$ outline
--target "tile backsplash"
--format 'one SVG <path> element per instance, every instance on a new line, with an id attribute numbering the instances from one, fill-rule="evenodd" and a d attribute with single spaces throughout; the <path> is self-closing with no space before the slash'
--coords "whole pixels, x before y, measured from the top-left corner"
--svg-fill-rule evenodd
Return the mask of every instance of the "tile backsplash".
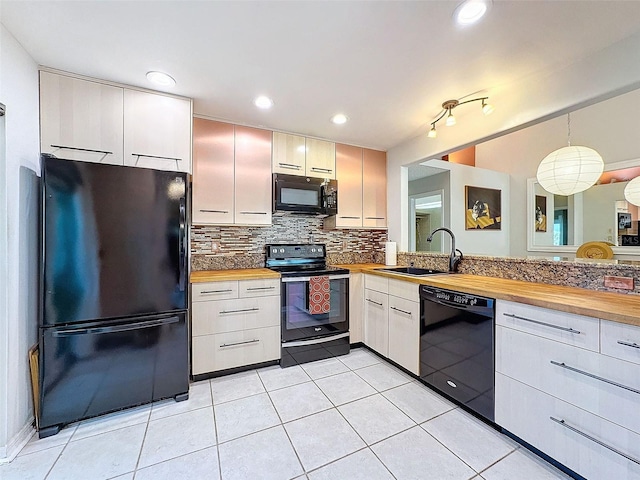
<path id="1" fill-rule="evenodd" d="M 264 245 L 272 243 L 321 243 L 326 244 L 329 263 L 378 263 L 384 261 L 384 244 L 387 240 L 387 230 L 354 229 L 322 230 L 323 219 L 318 217 L 291 215 L 273 216 L 271 227 L 195 225 L 191 227 L 191 266 L 193 271 L 238 268 L 255 268 L 264 266 Z"/>

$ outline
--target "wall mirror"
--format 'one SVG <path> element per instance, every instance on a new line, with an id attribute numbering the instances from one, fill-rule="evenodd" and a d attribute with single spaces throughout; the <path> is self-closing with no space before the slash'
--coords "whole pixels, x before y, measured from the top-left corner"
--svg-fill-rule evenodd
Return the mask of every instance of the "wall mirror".
<path id="1" fill-rule="evenodd" d="M 629 181 L 640 174 L 640 159 L 606 165 L 605 171 L 598 184 L 581 193 L 569 196 L 560 196 L 546 192 L 533 177 L 527 180 L 527 227 L 528 251 L 573 251 L 583 243 L 592 241 L 607 242 L 613 247 L 622 247 L 619 253 L 634 254 L 640 253 L 640 246 L 638 236 L 640 216 L 639 208 L 625 200 L 624 189 Z"/>

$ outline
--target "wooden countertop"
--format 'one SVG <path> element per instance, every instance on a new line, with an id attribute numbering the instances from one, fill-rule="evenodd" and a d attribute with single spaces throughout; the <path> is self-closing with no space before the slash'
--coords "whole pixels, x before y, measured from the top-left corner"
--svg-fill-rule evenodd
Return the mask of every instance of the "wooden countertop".
<path id="1" fill-rule="evenodd" d="M 374 270 L 385 267 L 384 265 L 374 264 L 361 264 L 359 265 L 338 265 L 354 272 L 361 272 L 421 284 L 511 301 L 623 323 L 640 326 L 640 296 L 636 295 L 605 292 L 569 287 L 464 274 L 447 274 L 418 277 Z"/>
<path id="2" fill-rule="evenodd" d="M 190 276 L 190 283 L 196 283 L 220 281 L 238 280 L 257 279 L 280 278 L 280 274 L 269 269 L 265 268 L 255 268 L 251 269 L 218 270 L 200 271 L 192 272 Z"/>

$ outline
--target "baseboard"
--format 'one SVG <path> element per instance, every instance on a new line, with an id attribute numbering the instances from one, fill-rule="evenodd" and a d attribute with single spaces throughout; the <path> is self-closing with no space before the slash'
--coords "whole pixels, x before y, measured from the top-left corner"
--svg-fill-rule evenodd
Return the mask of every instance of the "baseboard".
<path id="1" fill-rule="evenodd" d="M 35 432 L 33 425 L 34 418 L 32 416 L 23 427 L 10 441 L 6 446 L 0 446 L 0 464 L 7 463 L 13 460 L 30 439 Z"/>

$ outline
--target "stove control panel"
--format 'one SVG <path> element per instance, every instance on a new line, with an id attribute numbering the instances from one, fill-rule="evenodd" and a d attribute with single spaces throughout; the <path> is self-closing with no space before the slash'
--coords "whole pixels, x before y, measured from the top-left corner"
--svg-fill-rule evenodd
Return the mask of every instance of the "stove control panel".
<path id="1" fill-rule="evenodd" d="M 325 244 L 282 244 L 280 245 L 267 245 L 266 250 L 267 258 L 277 259 L 312 258 L 318 258 L 320 259 L 325 258 Z"/>

